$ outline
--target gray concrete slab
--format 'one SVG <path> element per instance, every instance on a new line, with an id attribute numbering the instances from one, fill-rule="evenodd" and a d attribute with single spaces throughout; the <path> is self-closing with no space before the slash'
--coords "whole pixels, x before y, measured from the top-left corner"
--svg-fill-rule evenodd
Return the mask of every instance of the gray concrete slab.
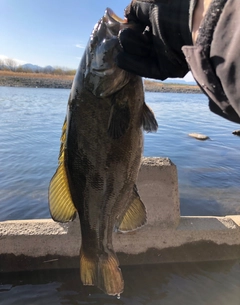
<path id="1" fill-rule="evenodd" d="M 144 158 L 138 180 L 139 193 L 147 208 L 148 222 L 143 228 L 132 232 L 124 233 L 113 233 L 113 240 L 114 248 L 118 254 L 121 265 L 177 262 L 236 259 L 240 257 L 240 215 L 231 215 L 224 217 L 180 217 L 177 174 L 176 166 L 167 158 Z M 4 272 L 39 269 L 60 268 L 71 268 L 79 266 L 79 252 L 81 241 L 80 227 L 78 217 L 74 222 L 63 224 L 57 223 L 49 219 L 6 221 L 0 223 L 0 272 Z"/>

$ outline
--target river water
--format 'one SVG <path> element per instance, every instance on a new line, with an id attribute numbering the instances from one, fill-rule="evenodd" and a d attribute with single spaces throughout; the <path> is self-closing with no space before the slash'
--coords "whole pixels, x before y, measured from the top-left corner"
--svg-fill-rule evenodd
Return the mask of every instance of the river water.
<path id="1" fill-rule="evenodd" d="M 0 280 L 0 305 L 74 305 L 78 304 L 93 305 L 179 305 L 240 305 L 240 266 L 239 262 L 212 262 L 210 263 L 200 263 L 152 265 L 144 266 L 121 267 L 125 283 L 125 287 L 124 292 L 118 300 L 116 297 L 106 296 L 94 287 L 83 287 L 79 279 L 79 270 L 50 271 L 34 272 L 30 272 L 25 274 L 9 275 Z"/>
<path id="2" fill-rule="evenodd" d="M 240 137 L 231 135 L 233 130 L 240 129 L 239 125 L 224 120 L 211 113 L 208 109 L 206 96 L 199 94 L 148 93 L 146 95 L 146 101 L 154 111 L 159 124 L 158 132 L 154 134 L 145 134 L 144 156 L 168 157 L 177 165 L 179 182 L 181 215 L 217 215 L 240 214 Z M 216 262 L 196 264 L 174 264 L 122 267 L 125 284 L 125 289 L 120 299 L 106 296 L 94 287 L 82 287 L 79 277 L 79 270 L 50 271 L 9 274 L 0 274 L 0 305 L 83 304 L 170 305 L 174 304 L 187 305 L 240 305 L 240 261 L 233 262 Z M 47 195 L 49 181 L 56 170 L 62 124 L 65 116 L 69 90 L 59 89 L 15 88 L 0 87 L 0 184 L 0 221 L 15 219 L 49 218 Z M 211 139 L 206 141 L 197 141 L 187 135 L 193 132 L 205 133 Z"/>
<path id="3" fill-rule="evenodd" d="M 215 215 L 240 214 L 240 137 L 232 135 L 232 131 L 240 128 L 239 124 L 234 124 L 211 113 L 208 109 L 206 97 L 202 94 L 151 93 L 146 92 L 146 101 L 154 111 L 159 124 L 158 133 L 145 134 L 144 156 L 168 157 L 177 165 L 179 182 L 181 210 L 181 215 Z M 61 130 L 66 111 L 69 90 L 59 89 L 17 88 L 0 87 L 0 180 L 1 184 L 0 193 L 0 221 L 14 219 L 49 218 L 48 203 L 47 195 L 49 182 L 56 169 L 60 142 Z M 204 133 L 211 138 L 206 141 L 199 141 L 188 136 L 192 132 Z"/>

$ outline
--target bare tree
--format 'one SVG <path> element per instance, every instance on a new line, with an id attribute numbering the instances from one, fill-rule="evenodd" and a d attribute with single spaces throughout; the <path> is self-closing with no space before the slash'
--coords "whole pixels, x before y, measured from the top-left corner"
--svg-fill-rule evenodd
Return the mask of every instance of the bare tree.
<path id="1" fill-rule="evenodd" d="M 2 59 L 0 59 L 0 70 L 3 70 L 4 68 L 4 60 Z"/>
<path id="2" fill-rule="evenodd" d="M 17 65 L 16 61 L 10 58 L 8 58 L 4 60 L 5 65 L 9 70 L 14 71 L 16 70 L 17 66 Z"/>

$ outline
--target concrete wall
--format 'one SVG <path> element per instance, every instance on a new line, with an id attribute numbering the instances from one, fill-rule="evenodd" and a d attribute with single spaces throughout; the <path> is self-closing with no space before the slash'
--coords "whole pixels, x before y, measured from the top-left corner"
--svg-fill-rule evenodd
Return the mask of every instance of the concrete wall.
<path id="1" fill-rule="evenodd" d="M 167 158 L 144 158 L 137 183 L 140 195 L 147 208 L 148 218 L 147 225 L 136 231 L 125 233 L 114 233 L 114 248 L 118 254 L 120 265 L 177 262 L 235 259 L 240 258 L 240 216 L 212 217 L 180 217 L 180 208 L 178 190 L 178 183 L 176 166 Z M 43 220 L 24 220 L 0 222 L 0 272 L 40 269 L 59 268 L 70 268 L 79 266 L 79 252 L 81 241 L 80 228 L 78 219 L 68 224 L 55 223 L 50 219 Z"/>

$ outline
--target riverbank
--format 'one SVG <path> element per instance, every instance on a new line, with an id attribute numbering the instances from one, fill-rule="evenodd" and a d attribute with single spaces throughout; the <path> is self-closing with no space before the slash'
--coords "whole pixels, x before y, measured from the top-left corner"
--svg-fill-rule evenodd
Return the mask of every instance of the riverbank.
<path id="1" fill-rule="evenodd" d="M 4 71 L 0 71 L 0 86 L 13 87 L 43 88 L 53 88 L 70 89 L 72 84 L 73 78 L 75 76 L 67 75 L 55 75 L 40 73 L 30 73 L 18 72 Z M 145 90 L 153 92 L 165 92 L 188 93 L 202 93 L 197 85 L 193 85 L 169 83 L 158 82 L 149 80 L 144 80 Z"/>
<path id="2" fill-rule="evenodd" d="M 13 87 L 17 87 L 40 88 L 53 88 L 70 89 L 72 84 L 73 78 L 73 76 L 69 75 L 54 75 L 42 73 L 36 73 L 16 72 L 4 71 L 0 71 L 0 86 Z"/>

